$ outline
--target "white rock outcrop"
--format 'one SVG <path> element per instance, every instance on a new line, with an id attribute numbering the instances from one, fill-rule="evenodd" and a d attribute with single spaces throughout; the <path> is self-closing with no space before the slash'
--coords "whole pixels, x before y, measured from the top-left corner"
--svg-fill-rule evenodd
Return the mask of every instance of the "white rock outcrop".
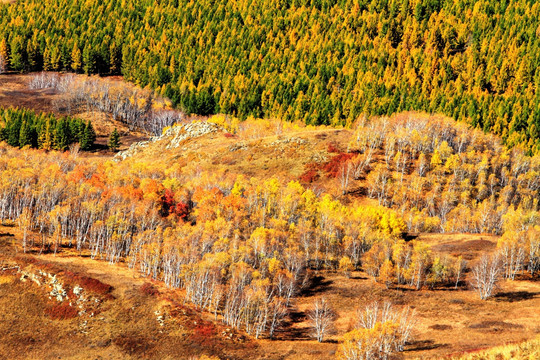
<path id="1" fill-rule="evenodd" d="M 148 146 L 152 143 L 163 141 L 168 142 L 165 148 L 167 149 L 171 149 L 180 147 L 184 141 L 220 131 L 224 131 L 224 129 L 218 125 L 205 121 L 194 121 L 194 122 L 183 124 L 178 124 L 173 126 L 168 129 L 160 136 L 152 137 L 147 141 L 138 142 L 131 145 L 127 150 L 117 153 L 114 158 L 115 161 L 121 161 L 133 156 Z"/>

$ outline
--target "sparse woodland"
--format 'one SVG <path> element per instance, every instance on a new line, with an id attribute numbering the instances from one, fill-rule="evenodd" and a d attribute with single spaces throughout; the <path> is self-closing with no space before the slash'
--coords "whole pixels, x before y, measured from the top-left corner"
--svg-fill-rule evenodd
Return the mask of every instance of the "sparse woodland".
<path id="1" fill-rule="evenodd" d="M 37 90 L 50 89 L 58 92 L 64 96 L 63 100 L 54 104 L 55 110 L 71 114 L 83 111 L 93 111 L 108 114 L 113 119 L 126 125 L 130 131 L 139 130 L 151 135 L 161 135 L 164 129 L 183 120 L 185 115 L 181 112 L 170 108 L 170 101 L 162 98 L 157 98 L 154 92 L 133 87 L 127 87 L 122 84 L 116 84 L 93 78 L 81 79 L 72 74 L 64 74 L 41 72 L 32 75 L 28 85 L 30 89 Z"/>
<path id="2" fill-rule="evenodd" d="M 342 167 L 363 168 L 361 172 L 349 171 L 359 179 L 387 179 L 383 181 L 365 181 L 367 194 L 377 200 L 381 205 L 360 205 L 353 201 L 346 204 L 328 194 L 316 192 L 297 181 L 282 183 L 276 178 L 264 180 L 219 172 L 202 172 L 195 167 L 176 164 L 165 169 L 150 162 L 129 158 L 123 161 L 98 163 L 64 152 L 41 152 L 2 145 L 0 160 L 0 218 L 4 221 L 15 221 L 24 232 L 23 249 L 30 251 L 59 251 L 66 246 L 90 253 L 92 257 L 113 263 L 124 262 L 148 276 L 185 290 L 186 299 L 201 309 L 214 313 L 217 318 L 256 337 L 273 335 L 284 319 L 297 294 L 310 279 L 310 271 L 327 269 L 348 272 L 360 268 L 388 287 L 405 286 L 414 289 L 463 286 L 466 263 L 460 258 L 438 256 L 423 242 L 402 240 L 406 231 L 455 231 L 503 233 L 497 257 L 495 273 L 481 273 L 483 268 L 473 269 L 480 274 L 471 281 L 482 299 L 491 296 L 501 276 L 509 279 L 526 272 L 537 277 L 540 261 L 537 191 L 538 157 L 527 157 L 518 150 L 504 150 L 495 138 L 440 117 L 408 114 L 394 117 L 360 121 L 351 137 L 350 153 L 333 153 L 334 158 L 349 157 Z M 384 335 L 395 330 L 392 324 L 384 322 L 351 335 L 351 339 L 376 331 Z M 487 288 L 477 284 L 482 274 L 493 277 Z M 347 193 L 363 183 L 351 177 Z M 333 170 L 331 159 L 319 169 Z M 343 176 L 339 169 L 322 176 Z"/>

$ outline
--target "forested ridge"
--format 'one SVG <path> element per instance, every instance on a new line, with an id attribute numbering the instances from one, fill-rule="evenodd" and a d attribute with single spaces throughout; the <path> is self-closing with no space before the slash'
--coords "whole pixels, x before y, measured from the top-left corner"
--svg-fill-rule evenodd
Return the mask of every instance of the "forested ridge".
<path id="1" fill-rule="evenodd" d="M 443 113 L 499 135 L 507 145 L 521 145 L 530 152 L 538 151 L 540 111 L 537 88 L 540 83 L 540 73 L 534 65 L 539 53 L 539 4 L 533 1 L 453 1 L 431 0 L 396 1 L 267 1 L 148 1 L 115 1 L 30 0 L 0 7 L 0 66 L 14 71 L 55 70 L 124 75 L 128 80 L 157 89 L 190 114 L 228 113 L 239 116 L 272 117 L 315 124 L 350 124 L 361 114 L 388 114 L 404 110 L 420 110 Z"/>

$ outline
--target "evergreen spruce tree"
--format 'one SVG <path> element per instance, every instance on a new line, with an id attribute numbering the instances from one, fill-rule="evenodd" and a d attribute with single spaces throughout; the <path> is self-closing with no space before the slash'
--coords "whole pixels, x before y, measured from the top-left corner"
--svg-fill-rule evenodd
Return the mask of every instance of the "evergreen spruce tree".
<path id="1" fill-rule="evenodd" d="M 20 130 L 19 139 L 19 145 L 21 148 L 27 146 L 32 146 L 34 142 L 33 139 L 33 133 L 31 125 L 25 120 L 22 123 Z"/>
<path id="2" fill-rule="evenodd" d="M 120 142 L 120 136 L 116 128 L 115 128 L 111 134 L 110 135 L 108 143 L 108 146 L 110 150 L 114 151 L 118 150 L 119 147 L 121 143 Z"/>
<path id="3" fill-rule="evenodd" d="M 40 59 L 39 49 L 39 45 L 36 40 L 32 41 L 28 41 L 27 45 L 28 67 L 29 71 L 34 71 L 40 68 L 39 57 Z"/>
<path id="4" fill-rule="evenodd" d="M 23 40 L 19 35 L 13 38 L 11 45 L 11 68 L 16 71 L 23 72 L 25 68 L 25 55 L 26 50 L 23 44 Z"/>
<path id="5" fill-rule="evenodd" d="M 69 127 L 68 123 L 65 119 L 61 119 L 57 124 L 54 142 L 55 142 L 55 148 L 62 151 L 66 150 L 71 142 L 71 137 L 69 131 Z"/>
<path id="6" fill-rule="evenodd" d="M 72 136 L 72 142 L 78 142 L 80 143 L 84 133 L 85 124 L 84 123 L 81 119 L 73 118 L 69 118 L 69 122 L 70 132 Z"/>
<path id="7" fill-rule="evenodd" d="M 91 121 L 88 121 L 84 129 L 83 135 L 80 141 L 80 147 L 81 149 L 86 151 L 91 150 L 93 146 L 96 139 L 96 135 L 93 127 L 91 123 Z"/>
<path id="8" fill-rule="evenodd" d="M 21 123 L 20 119 L 15 119 L 11 118 L 8 123 L 7 126 L 8 132 L 7 143 L 11 146 L 15 147 L 19 147 L 19 142 Z"/>
<path id="9" fill-rule="evenodd" d="M 82 55 L 83 69 L 85 74 L 89 75 L 96 72 L 96 63 L 95 52 L 91 45 L 88 44 L 84 47 Z"/>
<path id="10" fill-rule="evenodd" d="M 78 125 L 78 130 L 77 135 L 76 137 L 78 142 L 81 143 L 82 139 L 83 141 L 85 129 L 86 126 L 84 122 L 85 121 L 79 120 Z"/>

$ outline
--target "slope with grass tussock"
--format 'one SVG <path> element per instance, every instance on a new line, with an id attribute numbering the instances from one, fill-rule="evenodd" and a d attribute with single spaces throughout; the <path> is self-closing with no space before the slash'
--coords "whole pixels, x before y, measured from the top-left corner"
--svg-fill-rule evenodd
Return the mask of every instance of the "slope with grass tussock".
<path id="1" fill-rule="evenodd" d="M 517 344 L 512 344 L 494 347 L 490 349 L 472 353 L 453 358 L 455 360 L 527 360 L 540 359 L 540 336 L 532 340 Z"/>

